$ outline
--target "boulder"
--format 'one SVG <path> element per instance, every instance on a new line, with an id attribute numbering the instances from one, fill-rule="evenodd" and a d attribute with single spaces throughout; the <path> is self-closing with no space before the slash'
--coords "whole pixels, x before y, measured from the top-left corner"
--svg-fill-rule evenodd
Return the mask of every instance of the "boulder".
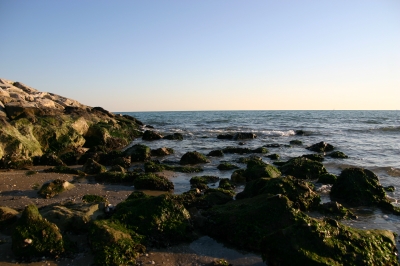
<path id="1" fill-rule="evenodd" d="M 204 185 L 205 185 L 218 182 L 219 181 L 219 177 L 217 176 L 213 176 L 205 175 L 203 176 L 195 176 L 190 179 L 190 183 L 192 187 L 204 187 Z"/>
<path id="2" fill-rule="evenodd" d="M 61 232 L 67 231 L 80 232 L 87 232 L 90 222 L 95 220 L 99 215 L 103 214 L 104 208 L 104 204 L 94 203 L 79 203 L 67 202 L 65 203 L 45 206 L 45 207 L 40 209 L 40 212 L 43 218 L 47 219 L 48 221 L 57 225 Z"/>
<path id="3" fill-rule="evenodd" d="M 0 206 L 0 227 L 3 228 L 8 225 L 12 224 L 17 221 L 17 215 L 19 214 L 18 211 L 15 210 L 11 208 L 4 206 Z"/>
<path id="4" fill-rule="evenodd" d="M 338 151 L 335 151 L 331 153 L 326 156 L 329 156 L 333 158 L 346 159 L 349 157 L 347 155 L 342 152 Z"/>
<path id="5" fill-rule="evenodd" d="M 303 142 L 299 140 L 291 140 L 289 143 L 292 145 L 303 145 Z"/>
<path id="6" fill-rule="evenodd" d="M 210 151 L 207 155 L 207 156 L 214 157 L 223 157 L 224 155 L 223 151 L 221 150 L 214 150 Z"/>
<path id="7" fill-rule="evenodd" d="M 69 190 L 73 188 L 75 186 L 67 181 L 59 179 L 57 179 L 50 182 L 48 182 L 42 185 L 37 194 L 43 198 L 49 199 L 47 198 L 52 198 L 57 195 L 65 191 L 65 190 Z"/>
<path id="8" fill-rule="evenodd" d="M 281 170 L 282 174 L 291 175 L 297 178 L 302 179 L 317 179 L 323 174 L 327 173 L 327 171 L 325 167 L 324 167 L 322 163 L 315 161 L 302 157 L 297 157 L 292 159 L 291 159 L 279 168 Z"/>
<path id="9" fill-rule="evenodd" d="M 162 147 L 163 148 L 159 148 L 155 150 L 151 150 L 151 155 L 154 156 L 164 156 L 169 155 L 174 153 L 174 150 L 172 148 Z"/>
<path id="10" fill-rule="evenodd" d="M 239 169 L 239 167 L 238 166 L 227 162 L 222 162 L 224 163 L 221 163 L 216 167 L 220 170 L 228 170 Z"/>
<path id="11" fill-rule="evenodd" d="M 134 181 L 133 183 L 136 189 L 156 190 L 163 191 L 173 191 L 174 189 L 174 184 L 165 177 L 156 175 L 154 174 L 148 173 L 146 174 L 142 174 L 137 177 Z"/>
<path id="12" fill-rule="evenodd" d="M 148 130 L 146 130 L 143 135 L 142 138 L 143 140 L 147 140 L 149 141 L 162 139 L 164 137 L 159 133 L 154 131 Z"/>
<path id="13" fill-rule="evenodd" d="M 317 152 L 328 152 L 333 150 L 334 148 L 335 147 L 330 144 L 325 142 L 321 142 L 314 144 L 306 148 L 309 150 Z"/>
<path id="14" fill-rule="evenodd" d="M 106 172 L 106 167 L 100 164 L 92 159 L 88 159 L 84 165 L 83 166 L 83 171 L 88 174 L 97 174 L 101 173 Z"/>
<path id="15" fill-rule="evenodd" d="M 188 152 L 183 155 L 180 160 L 180 164 L 183 165 L 192 164 L 207 163 L 211 162 L 206 158 L 206 156 L 196 151 L 192 151 L 194 152 Z"/>
<path id="16" fill-rule="evenodd" d="M 260 178 L 264 177 L 268 177 L 273 178 L 281 176 L 281 172 L 275 167 L 262 161 L 263 160 L 251 160 L 247 163 L 247 167 L 243 173 L 243 175 L 246 179 L 247 182 Z"/>
<path id="17" fill-rule="evenodd" d="M 135 230 L 139 234 L 144 235 L 147 242 L 157 246 L 164 246 L 177 243 L 184 241 L 192 240 L 193 238 L 189 212 L 185 208 L 179 201 L 177 196 L 172 195 L 168 193 L 156 197 L 150 196 L 141 193 L 133 192 L 127 199 L 116 206 L 116 211 L 112 217 L 113 220 L 117 220 L 125 225 L 129 229 Z"/>
<path id="18" fill-rule="evenodd" d="M 230 140 L 233 139 L 234 136 L 231 134 L 221 134 L 217 136 L 217 139 L 226 139 Z"/>
<path id="19" fill-rule="evenodd" d="M 17 222 L 12 235 L 12 252 L 18 257 L 27 259 L 40 258 L 43 256 L 50 257 L 56 257 L 65 252 L 65 243 L 62 235 L 56 225 L 48 221 L 41 216 L 36 205 L 29 205 L 23 210 L 21 218 Z"/>
<path id="20" fill-rule="evenodd" d="M 317 183 L 328 184 L 334 184 L 337 180 L 337 176 L 333 174 L 329 173 L 325 173 L 325 174 L 320 175 L 318 179 Z"/>
<path id="21" fill-rule="evenodd" d="M 338 177 L 336 182 L 332 186 L 330 194 L 331 198 L 340 202 L 348 204 L 352 206 L 360 206 L 377 205 L 382 201 L 386 201 L 386 194 L 384 189 L 382 185 L 380 184 L 379 179 L 372 171 L 366 169 L 358 168 L 348 168 L 344 169 Z"/>
<path id="22" fill-rule="evenodd" d="M 253 139 L 257 138 L 256 134 L 253 133 L 240 132 L 236 133 L 233 137 L 233 140 L 238 140 Z"/>
<path id="23" fill-rule="evenodd" d="M 166 135 L 164 138 L 164 139 L 171 140 L 182 140 L 184 139 L 182 134 L 180 133 L 174 133 L 170 135 Z"/>
<path id="24" fill-rule="evenodd" d="M 324 161 L 324 156 L 321 154 L 304 154 L 306 155 L 302 155 L 302 157 L 315 161 L 320 162 Z"/>
<path id="25" fill-rule="evenodd" d="M 281 157 L 280 156 L 279 154 L 272 154 L 265 156 L 269 158 L 272 160 L 277 160 Z"/>
<path id="26" fill-rule="evenodd" d="M 231 190 L 233 191 L 236 187 L 234 183 L 228 178 L 221 178 L 219 183 L 218 188 L 220 188 L 226 190 Z"/>
<path id="27" fill-rule="evenodd" d="M 249 198 L 257 196 L 261 194 L 265 194 L 271 196 L 278 195 L 282 195 L 286 197 L 294 203 L 293 206 L 300 209 L 304 211 L 316 209 L 319 205 L 320 201 L 320 196 L 313 190 L 313 186 L 309 183 L 302 180 L 297 179 L 291 176 L 287 176 L 279 178 L 262 178 L 246 183 L 245 189 L 241 192 L 236 195 L 236 199 L 240 199 Z"/>
<path id="28" fill-rule="evenodd" d="M 146 251 L 145 245 L 140 244 L 144 237 L 128 229 L 123 225 L 117 221 L 103 220 L 99 220 L 92 223 L 90 226 L 88 237 L 90 242 L 92 251 L 94 254 L 94 261 L 96 265 L 116 266 L 117 265 L 136 265 L 136 260 L 140 254 Z"/>
<path id="29" fill-rule="evenodd" d="M 143 162 L 149 160 L 151 157 L 151 150 L 148 146 L 141 144 L 137 144 L 130 147 L 124 151 L 125 155 L 127 155 L 131 156 L 131 161 L 134 162 Z"/>
<path id="30" fill-rule="evenodd" d="M 35 157 L 33 161 L 34 165 L 40 165 L 57 166 L 66 166 L 66 165 L 56 154 L 52 153 L 46 153 L 39 157 Z"/>

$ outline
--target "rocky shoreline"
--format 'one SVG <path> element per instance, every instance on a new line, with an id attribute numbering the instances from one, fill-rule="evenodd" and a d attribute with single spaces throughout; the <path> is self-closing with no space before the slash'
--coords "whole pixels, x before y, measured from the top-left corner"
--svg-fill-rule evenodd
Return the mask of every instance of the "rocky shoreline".
<path id="1" fill-rule="evenodd" d="M 185 138 L 180 134 L 162 134 L 132 117 L 112 114 L 100 107 L 89 107 L 58 95 L 40 92 L 21 83 L 0 79 L 0 167 L 4 169 L 0 174 L 0 215 L 1 235 L 0 252 L 14 252 L 5 262 L 33 262 L 51 258 L 50 264 L 65 265 L 82 253 L 95 265 L 131 265 L 154 264 L 175 265 L 179 259 L 172 251 L 160 254 L 160 250 L 188 249 L 191 243 L 211 237 L 236 249 L 254 252 L 264 261 L 269 265 L 398 265 L 395 233 L 385 230 L 359 230 L 341 224 L 340 219 L 356 219 L 355 215 L 346 207 L 357 206 L 376 206 L 389 213 L 400 215 L 400 210 L 392 205 L 386 196 L 384 188 L 375 174 L 367 169 L 355 168 L 344 169 L 339 176 L 328 173 L 322 162 L 324 156 L 345 160 L 346 156 L 329 143 L 321 142 L 306 148 L 313 153 L 279 162 L 279 154 L 267 155 L 268 147 L 249 149 L 241 145 L 213 151 L 206 155 L 195 151 L 185 153 L 178 163 L 158 160 L 174 152 L 174 142 Z M 212 159 L 229 153 L 244 155 L 239 162 L 247 166 L 240 169 L 235 162 L 222 162 L 217 168 L 233 170 L 231 178 L 202 175 L 202 166 Z M 194 256 L 181 257 L 180 265 L 236 265 L 240 263 L 214 257 L 203 258 Z M 190 181 L 191 189 L 179 195 L 173 194 L 174 185 L 170 178 L 176 172 L 197 173 Z M 331 185 L 331 202 L 322 204 L 311 180 Z M 144 144 L 128 145 L 135 137 L 148 141 L 169 140 L 172 146 L 153 150 Z M 242 141 L 256 138 L 256 134 L 239 132 L 235 134 L 217 136 L 222 141 Z M 263 155 L 277 161 L 273 165 L 263 162 Z M 244 185 L 244 190 L 238 194 L 234 188 L 239 184 Z M 308 212 L 318 212 L 322 218 L 309 217 Z M 79 236 L 87 237 L 87 242 L 79 241 Z M 299 141 L 290 145 L 302 145 Z"/>

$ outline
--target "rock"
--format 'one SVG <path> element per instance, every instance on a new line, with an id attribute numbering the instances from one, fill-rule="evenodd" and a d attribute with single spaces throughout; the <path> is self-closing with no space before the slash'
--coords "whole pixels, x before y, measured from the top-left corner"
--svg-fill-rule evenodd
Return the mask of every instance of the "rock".
<path id="1" fill-rule="evenodd" d="M 348 156 L 342 152 L 338 151 L 335 151 L 327 155 L 333 158 L 337 158 L 344 159 L 348 158 Z"/>
<path id="2" fill-rule="evenodd" d="M 83 171 L 88 174 L 97 174 L 101 173 L 106 172 L 106 167 L 98 163 L 92 159 L 88 159 L 86 163 L 83 166 Z"/>
<path id="3" fill-rule="evenodd" d="M 164 156 L 169 155 L 174 153 L 174 150 L 172 148 L 162 147 L 163 148 L 159 148 L 155 150 L 151 150 L 151 155 L 154 156 Z"/>
<path id="4" fill-rule="evenodd" d="M 282 174 L 291 175 L 297 178 L 302 179 L 317 179 L 323 174 L 327 173 L 327 171 L 325 167 L 319 162 L 314 161 L 303 157 L 298 157 L 291 159 L 279 168 L 281 170 Z"/>
<path id="5" fill-rule="evenodd" d="M 285 176 L 287 177 L 275 178 L 262 178 L 246 183 L 245 189 L 241 192 L 236 195 L 236 199 L 240 199 L 249 198 L 257 196 L 261 194 L 266 194 L 270 196 L 278 195 L 283 195 L 293 202 L 293 207 L 296 207 L 304 211 L 316 209 L 319 205 L 320 201 L 320 196 L 313 190 L 313 186 L 309 183 L 302 180 L 297 179 L 291 176 Z"/>
<path id="6" fill-rule="evenodd" d="M 319 212 L 325 215 L 328 215 L 335 218 L 336 219 L 357 219 L 357 216 L 356 216 L 348 209 L 344 207 L 339 203 L 334 201 L 330 201 L 322 204 L 318 207 Z"/>
<path id="7" fill-rule="evenodd" d="M 304 154 L 306 155 L 302 155 L 302 157 L 315 161 L 320 162 L 324 161 L 324 156 L 320 154 Z"/>
<path id="8" fill-rule="evenodd" d="M 44 198 L 49 199 L 47 198 L 52 198 L 57 195 L 63 192 L 63 191 L 72 189 L 75 186 L 67 181 L 59 179 L 56 179 L 56 180 L 43 184 L 39 191 L 38 190 L 38 195 Z"/>
<path id="9" fill-rule="evenodd" d="M 391 186 L 384 187 L 384 190 L 387 192 L 394 192 L 395 191 L 395 187 L 391 185 Z"/>
<path id="10" fill-rule="evenodd" d="M 3 228 L 7 226 L 8 225 L 12 224 L 17 221 L 17 215 L 19 214 L 18 211 L 15 210 L 11 208 L 4 206 L 0 206 L 0 227 Z"/>
<path id="11" fill-rule="evenodd" d="M 66 166 L 66 165 L 56 154 L 52 153 L 46 153 L 39 157 L 35 157 L 33 161 L 34 165 L 40 165 L 57 166 Z"/>
<path id="12" fill-rule="evenodd" d="M 119 165 L 113 165 L 110 169 L 110 171 L 125 173 L 127 171 L 124 169 L 125 168 Z"/>
<path id="13" fill-rule="evenodd" d="M 333 150 L 334 148 L 331 144 L 324 142 L 321 142 L 317 143 L 306 148 L 309 150 L 317 152 L 328 152 Z"/>
<path id="14" fill-rule="evenodd" d="M 219 181 L 219 177 L 217 176 L 213 176 L 205 175 L 203 176 L 195 176 L 190 179 L 190 183 L 192 187 L 197 187 L 200 185 L 205 185 L 218 182 Z"/>
<path id="15" fill-rule="evenodd" d="M 227 147 L 223 149 L 223 152 L 226 153 L 230 153 L 243 154 L 252 153 L 252 150 L 248 148 L 234 147 Z"/>
<path id="16" fill-rule="evenodd" d="M 203 233 L 239 248 L 262 252 L 262 256 L 268 265 L 358 265 L 360 261 L 365 261 L 369 265 L 381 264 L 382 261 L 397 265 L 396 247 L 394 234 L 385 230 L 360 230 L 345 226 L 332 219 L 321 220 L 309 217 L 304 213 L 293 208 L 293 203 L 286 197 L 282 195 L 269 196 L 264 193 L 255 197 L 233 201 L 222 205 L 217 205 L 201 212 L 206 219 L 202 229 Z"/>
<path id="17" fill-rule="evenodd" d="M 163 138 L 165 139 L 170 140 L 183 140 L 183 135 L 180 133 L 174 133 L 171 135 L 167 135 Z"/>
<path id="18" fill-rule="evenodd" d="M 226 162 L 220 164 L 216 167 L 220 170 L 227 170 L 238 169 L 240 168 L 236 165 Z"/>
<path id="19" fill-rule="evenodd" d="M 92 223 L 90 227 L 88 237 L 91 244 L 91 248 L 94 255 L 94 261 L 96 265 L 136 265 L 136 260 L 140 254 L 146 251 L 145 245 L 140 244 L 144 237 L 128 229 L 120 223 L 108 220 L 99 220 Z"/>
<path id="20" fill-rule="evenodd" d="M 236 133 L 233 137 L 233 140 L 238 140 L 253 139 L 257 138 L 256 134 L 252 133 L 238 132 L 240 133 Z"/>
<path id="21" fill-rule="evenodd" d="M 289 143 L 292 145 L 303 145 L 303 142 L 299 140 L 291 140 Z"/>
<path id="22" fill-rule="evenodd" d="M 230 140 L 233 139 L 234 136 L 231 134 L 221 134 L 217 136 L 217 139 L 226 139 Z"/>
<path id="23" fill-rule="evenodd" d="M 16 154 L 8 155 L 9 154 L 5 155 L 0 159 L 0 168 L 9 169 L 24 169 L 33 165 L 32 159 L 24 157 L 20 155 Z M 1 150 L 0 148 L 0 152 L 1 154 Z"/>
<path id="24" fill-rule="evenodd" d="M 221 178 L 219 184 L 218 188 L 220 188 L 226 190 L 234 190 L 236 187 L 230 179 L 226 178 Z"/>
<path id="25" fill-rule="evenodd" d="M 273 178 L 281 176 L 281 172 L 275 167 L 260 160 L 251 160 L 247 163 L 247 167 L 243 173 L 244 178 L 245 177 L 247 182 L 260 178 L 265 177 L 269 177 Z"/>
<path id="26" fill-rule="evenodd" d="M 172 195 L 168 193 L 155 197 L 151 196 L 147 196 L 142 193 L 137 193 L 133 192 L 127 199 L 116 206 L 116 211 L 112 218 L 126 225 L 128 229 L 133 229 L 139 234 L 144 235 L 147 241 L 152 244 L 158 246 L 163 246 L 193 239 L 192 230 L 189 213 L 179 201 L 177 196 Z"/>
<path id="27" fill-rule="evenodd" d="M 328 184 L 334 184 L 337 180 L 337 176 L 333 174 L 327 173 L 320 175 L 318 179 L 317 183 Z"/>
<path id="28" fill-rule="evenodd" d="M 80 232 L 87 232 L 90 222 L 96 220 L 97 217 L 103 213 L 104 205 L 105 203 L 100 204 L 94 201 L 91 203 L 75 203 L 69 202 L 58 204 L 45 206 L 44 208 L 41 208 L 40 212 L 43 218 L 47 219 L 48 221 L 57 225 L 61 232 L 67 231 Z M 89 198 L 86 195 L 85 199 Z M 93 195 L 91 198 L 93 199 Z"/>
<path id="29" fill-rule="evenodd" d="M 214 150 L 210 151 L 207 155 L 207 156 L 214 157 L 223 157 L 224 155 L 223 151 L 221 150 Z"/>
<path id="30" fill-rule="evenodd" d="M 127 155 L 131 156 L 131 161 L 134 162 L 143 162 L 149 160 L 151 157 L 151 150 L 148 146 L 141 144 L 136 144 L 129 148 L 124 151 L 125 155 Z"/>
<path id="31" fill-rule="evenodd" d="M 48 173 L 54 172 L 52 173 L 57 173 L 74 174 L 80 176 L 85 176 L 86 174 L 80 170 L 75 169 L 67 167 L 68 166 L 56 166 L 51 168 L 45 169 L 42 171 Z"/>
<path id="32" fill-rule="evenodd" d="M 148 174 L 144 174 L 140 175 L 135 179 L 133 183 L 136 189 L 159 190 L 160 191 L 173 191 L 174 189 L 174 184 L 166 178 L 164 177 L 149 173 Z"/>
<path id="33" fill-rule="evenodd" d="M 95 180 L 98 182 L 115 183 L 120 183 L 133 184 L 133 181 L 137 178 L 138 174 L 133 172 L 129 172 L 111 171 L 106 171 L 108 172 L 103 172 L 95 176 Z"/>
<path id="34" fill-rule="evenodd" d="M 280 158 L 279 154 L 273 154 L 265 156 L 269 158 L 272 160 L 278 160 Z"/>
<path id="35" fill-rule="evenodd" d="M 246 182 L 246 178 L 243 174 L 245 170 L 246 169 L 238 169 L 233 172 L 231 176 L 231 180 L 235 183 L 244 183 Z"/>
<path id="36" fill-rule="evenodd" d="M 333 184 L 330 195 L 332 199 L 339 201 L 339 202 L 348 204 L 352 206 L 363 206 L 374 205 L 378 204 L 382 201 L 386 201 L 386 195 L 384 189 L 380 183 L 378 178 L 373 172 L 366 169 L 358 168 L 348 168 L 344 169 L 338 177 L 336 183 Z"/>
<path id="37" fill-rule="evenodd" d="M 188 152 L 183 155 L 180 160 L 180 164 L 183 165 L 191 164 L 208 163 L 210 162 L 204 155 L 196 151 L 192 151 L 194 152 Z"/>
<path id="38" fill-rule="evenodd" d="M 18 257 L 27 259 L 38 258 L 43 256 L 50 257 L 56 257 L 65 252 L 65 246 L 63 238 L 57 226 L 47 220 L 43 219 L 35 205 L 29 205 L 24 210 L 21 217 L 17 222 L 12 235 L 12 252 Z"/>
<path id="39" fill-rule="evenodd" d="M 164 137 L 159 133 L 154 131 L 148 130 L 146 130 L 143 135 L 142 138 L 143 140 L 147 140 L 149 141 L 162 139 Z"/>

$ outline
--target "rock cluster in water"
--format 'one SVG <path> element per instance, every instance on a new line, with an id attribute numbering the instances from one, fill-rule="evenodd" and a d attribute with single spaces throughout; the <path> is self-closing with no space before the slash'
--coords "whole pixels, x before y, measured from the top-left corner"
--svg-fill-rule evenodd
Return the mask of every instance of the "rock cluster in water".
<path id="1" fill-rule="evenodd" d="M 162 163 L 153 157 L 159 158 L 175 152 L 172 148 L 164 147 L 153 151 L 143 143 L 120 150 L 134 138 L 142 136 L 143 140 L 154 141 L 161 139 L 182 140 L 182 135 L 163 135 L 154 131 L 141 129 L 143 124 L 132 117 L 115 115 L 101 108 L 92 108 L 66 98 L 48 93 L 43 93 L 17 82 L 0 80 L 0 150 L 1 166 L 7 168 L 18 168 L 36 164 L 52 165 L 45 171 L 89 176 L 100 182 L 134 185 L 138 189 L 149 189 L 167 192 L 159 196 L 150 196 L 138 191 L 132 193 L 116 206 L 109 205 L 107 200 L 97 195 L 85 195 L 80 203 L 69 202 L 46 206 L 39 211 L 35 205 L 28 205 L 21 213 L 6 207 L 0 207 L 0 225 L 10 225 L 14 227 L 12 238 L 14 255 L 26 259 L 44 256 L 57 257 L 74 252 L 74 247 L 69 243 L 68 232 L 86 233 L 97 265 L 126 265 L 135 264 L 139 255 L 149 246 L 168 246 L 190 241 L 202 234 L 211 236 L 235 247 L 260 252 L 268 265 L 398 265 L 395 235 L 388 230 L 358 230 L 342 224 L 337 219 L 356 217 L 342 205 L 374 205 L 398 215 L 400 211 L 389 202 L 377 176 L 366 169 L 355 168 L 345 169 L 338 177 L 327 172 L 323 164 L 324 155 L 320 153 L 293 158 L 284 162 L 265 163 L 259 155 L 269 153 L 265 146 L 255 149 L 228 147 L 223 150 L 210 152 L 208 156 L 223 157 L 225 153 L 252 154 L 242 158 L 239 163 L 246 163 L 246 168 L 240 169 L 233 163 L 223 162 L 218 167 L 221 171 L 234 170 L 230 179 L 198 174 L 189 181 L 193 189 L 179 195 L 172 194 L 174 187 L 173 183 L 157 173 L 165 170 L 192 173 L 201 173 L 203 164 L 210 162 L 207 156 L 195 151 L 186 153 L 177 163 Z M 67 189 L 74 189 L 67 182 L 58 179 L 43 185 L 39 192 L 42 197 L 53 197 Z M 331 196 L 334 201 L 322 204 L 311 180 L 332 184 Z M 335 149 L 331 144 L 321 142 L 307 148 L 316 152 L 327 152 Z M 217 137 L 220 139 L 252 139 L 257 137 L 252 133 Z M 319 212 L 325 216 L 321 220 L 307 215 L 308 211 Z M 245 184 L 244 190 L 237 195 L 234 191 L 235 185 Z M 68 165 L 83 164 L 82 170 L 71 169 Z M 345 154 L 333 153 L 331 157 L 346 158 Z M 143 167 L 131 169 L 132 162 Z M 280 158 L 276 153 L 273 158 Z"/>

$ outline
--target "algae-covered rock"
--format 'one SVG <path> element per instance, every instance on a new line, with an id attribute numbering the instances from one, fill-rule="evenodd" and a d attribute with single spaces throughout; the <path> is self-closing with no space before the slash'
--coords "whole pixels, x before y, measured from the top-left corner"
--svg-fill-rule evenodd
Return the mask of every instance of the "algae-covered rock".
<path id="1" fill-rule="evenodd" d="M 292 145 L 303 145 L 303 142 L 299 140 L 291 140 L 289 143 Z"/>
<path id="2" fill-rule="evenodd" d="M 103 213 L 103 203 L 101 208 L 97 202 L 89 203 L 78 203 L 69 202 L 61 204 L 49 205 L 39 210 L 43 218 L 45 218 L 49 221 L 57 225 L 62 232 L 66 231 L 83 232 L 87 231 L 90 222 L 96 219 L 99 215 Z"/>
<path id="3" fill-rule="evenodd" d="M 265 194 L 270 196 L 279 195 L 283 195 L 285 196 L 294 203 L 293 207 L 297 207 L 304 211 L 306 210 L 315 209 L 319 206 L 320 201 L 320 197 L 313 189 L 310 183 L 295 178 L 291 176 L 285 176 L 287 177 L 275 178 L 263 178 L 259 179 L 246 183 L 245 189 L 241 192 L 236 195 L 236 199 L 241 199 L 254 197 L 261 194 Z"/>
<path id="4" fill-rule="evenodd" d="M 317 182 L 319 183 L 326 184 L 334 184 L 337 180 L 337 176 L 333 174 L 329 173 L 325 173 L 325 174 L 320 175 Z"/>
<path id="5" fill-rule="evenodd" d="M 343 203 L 349 204 L 353 206 L 374 205 L 386 200 L 386 195 L 384 189 L 380 183 L 378 177 L 371 171 L 366 169 L 358 168 L 347 168 L 342 171 L 337 180 L 335 184 L 332 186 L 330 194 L 331 198 Z"/>
<path id="6" fill-rule="evenodd" d="M 170 243 L 178 243 L 182 241 L 186 241 L 192 239 L 192 228 L 189 220 L 190 216 L 188 212 L 175 196 L 168 193 L 155 197 L 151 196 L 147 196 L 143 194 L 133 193 L 128 199 L 120 203 L 116 207 L 116 211 L 111 218 L 117 220 L 126 225 L 128 229 L 132 229 L 138 233 L 145 236 L 148 242 L 158 245 L 167 245 Z"/>
<path id="7" fill-rule="evenodd" d="M 314 144 L 306 148 L 309 150 L 317 152 L 328 152 L 334 150 L 334 146 L 331 145 L 331 144 L 324 142 L 321 142 Z"/>
<path id="8" fill-rule="evenodd" d="M 361 230 L 342 225 L 333 219 L 328 219 L 320 220 L 307 217 L 303 217 L 291 226 L 283 228 L 265 236 L 262 246 L 262 256 L 268 265 L 308 265 L 312 266 L 323 265 L 398 265 L 397 252 L 394 234 L 386 230 Z"/>
<path id="9" fill-rule="evenodd" d="M 83 171 L 88 174 L 97 174 L 101 173 L 106 172 L 106 167 L 100 164 L 92 159 L 88 159 L 86 163 L 83 166 Z"/>
<path id="10" fill-rule="evenodd" d="M 333 158 L 345 159 L 350 157 L 347 156 L 347 155 L 342 152 L 338 151 L 335 151 L 327 155 Z"/>
<path id="11" fill-rule="evenodd" d="M 357 219 L 357 216 L 356 216 L 348 209 L 339 203 L 334 201 L 332 201 L 321 204 L 318 209 L 319 212 L 325 215 L 327 215 L 336 219 Z"/>
<path id="12" fill-rule="evenodd" d="M 74 174 L 80 176 L 84 176 L 86 175 L 83 171 L 72 168 L 65 166 L 55 166 L 55 167 L 44 169 L 43 172 L 52 172 L 57 173 Z"/>
<path id="13" fill-rule="evenodd" d="M 184 165 L 189 164 L 210 163 L 210 159 L 209 161 L 206 156 L 196 151 L 192 151 L 194 152 L 188 152 L 183 155 L 180 160 L 180 164 Z"/>
<path id="14" fill-rule="evenodd" d="M 146 130 L 143 134 L 142 139 L 145 140 L 151 141 L 152 140 L 158 140 L 163 138 L 162 134 L 159 133 L 151 130 Z"/>
<path id="15" fill-rule="evenodd" d="M 233 137 L 233 140 L 238 140 L 253 139 L 257 138 L 256 134 L 248 132 L 240 132 L 236 133 Z"/>
<path id="16" fill-rule="evenodd" d="M 151 157 L 151 150 L 148 146 L 141 144 L 136 144 L 124 151 L 125 154 L 131 156 L 131 161 L 134 162 L 143 162 L 149 160 Z"/>
<path id="17" fill-rule="evenodd" d="M 210 151 L 207 155 L 207 156 L 214 157 L 223 157 L 224 155 L 223 151 L 221 150 L 214 150 Z"/>
<path id="18" fill-rule="evenodd" d="M 262 177 L 269 177 L 273 178 L 281 176 L 281 172 L 275 167 L 260 160 L 250 160 L 247 164 L 247 169 L 243 172 L 243 176 L 246 177 L 246 181 L 248 182 Z"/>
<path id="19" fill-rule="evenodd" d="M 40 165 L 57 166 L 64 166 L 66 165 L 56 154 L 52 153 L 46 153 L 41 156 L 35 157 L 33 161 L 34 165 Z"/>
<path id="20" fill-rule="evenodd" d="M 164 139 L 171 140 L 183 140 L 183 135 L 180 133 L 175 133 L 168 135 L 164 136 Z"/>
<path id="21" fill-rule="evenodd" d="M 62 236 L 57 226 L 43 218 L 35 205 L 29 205 L 23 210 L 21 217 L 17 222 L 12 235 L 12 251 L 17 257 L 30 258 L 35 258 L 45 256 L 56 257 L 65 252 L 65 244 Z"/>
<path id="22" fill-rule="evenodd" d="M 291 159 L 279 168 L 281 170 L 282 174 L 291 175 L 297 178 L 302 179 L 317 179 L 323 174 L 327 173 L 327 171 L 323 164 L 303 157 L 297 157 L 292 159 Z"/>
<path id="23" fill-rule="evenodd" d="M 235 185 L 230 179 L 226 178 L 221 178 L 219 183 L 218 187 L 225 190 L 234 190 L 236 186 Z"/>
<path id="24" fill-rule="evenodd" d="M 72 189 L 75 186 L 67 181 L 59 179 L 57 179 L 50 182 L 44 183 L 38 192 L 38 195 L 46 199 L 51 198 L 63 192 L 63 191 Z"/>
<path id="25" fill-rule="evenodd" d="M 224 162 L 220 164 L 216 167 L 220 170 L 228 170 L 239 169 L 239 167 L 238 166 L 227 162 Z"/>
<path id="26" fill-rule="evenodd" d="M 272 154 L 265 156 L 269 158 L 272 160 L 277 160 L 281 157 L 280 156 L 279 154 Z"/>
<path id="27" fill-rule="evenodd" d="M 148 173 L 155 172 L 160 172 L 164 170 L 168 170 L 173 171 L 187 173 L 194 173 L 201 172 L 204 170 L 200 167 L 195 167 L 184 165 L 186 166 L 179 166 L 163 164 L 157 161 L 149 161 L 144 163 L 145 172 L 150 172 Z"/>
<path id="28" fill-rule="evenodd" d="M 10 224 L 14 223 L 17 219 L 18 211 L 15 210 L 11 208 L 4 206 L 0 206 L 0 227 L 3 227 Z"/>
<path id="29" fill-rule="evenodd" d="M 314 161 L 320 162 L 324 161 L 324 156 L 321 154 L 304 154 L 306 155 L 302 155 L 302 157 L 307 158 Z"/>
<path id="30" fill-rule="evenodd" d="M 190 183 L 192 187 L 196 187 L 201 184 L 202 184 L 206 185 L 211 183 L 215 183 L 219 181 L 219 177 L 217 176 L 203 175 L 205 176 L 195 176 L 190 179 Z"/>
<path id="31" fill-rule="evenodd" d="M 114 183 L 118 183 L 133 184 L 134 180 L 138 177 L 138 173 L 132 172 L 125 172 L 127 173 L 116 171 L 108 171 L 95 175 L 95 180 L 99 182 Z"/>
<path id="32" fill-rule="evenodd" d="M 238 169 L 233 172 L 231 176 L 231 180 L 235 183 L 244 183 L 246 182 L 246 178 L 243 174 L 245 171 L 245 169 Z"/>
<path id="33" fill-rule="evenodd" d="M 140 243 L 144 237 L 135 233 L 131 230 L 129 230 L 123 225 L 116 221 L 104 220 L 99 220 L 92 223 L 89 230 L 89 239 L 92 250 L 95 256 L 93 261 L 98 265 L 116 266 L 123 265 L 136 265 L 136 260 L 140 254 L 145 252 L 145 247 Z"/>
<path id="34" fill-rule="evenodd" d="M 163 148 L 159 148 L 155 150 L 151 150 L 151 155 L 154 156 L 164 156 L 169 155 L 174 153 L 174 150 L 172 148 L 162 147 Z"/>
<path id="35" fill-rule="evenodd" d="M 106 203 L 107 201 L 107 199 L 102 196 L 90 194 L 89 194 L 82 196 L 82 200 L 83 202 L 92 203 L 99 203 L 103 202 Z"/>
<path id="36" fill-rule="evenodd" d="M 165 177 L 156 175 L 154 174 L 148 173 L 146 174 L 142 174 L 137 177 L 133 182 L 134 185 L 136 189 L 161 190 L 159 191 L 173 191 L 174 189 L 174 184 Z"/>

